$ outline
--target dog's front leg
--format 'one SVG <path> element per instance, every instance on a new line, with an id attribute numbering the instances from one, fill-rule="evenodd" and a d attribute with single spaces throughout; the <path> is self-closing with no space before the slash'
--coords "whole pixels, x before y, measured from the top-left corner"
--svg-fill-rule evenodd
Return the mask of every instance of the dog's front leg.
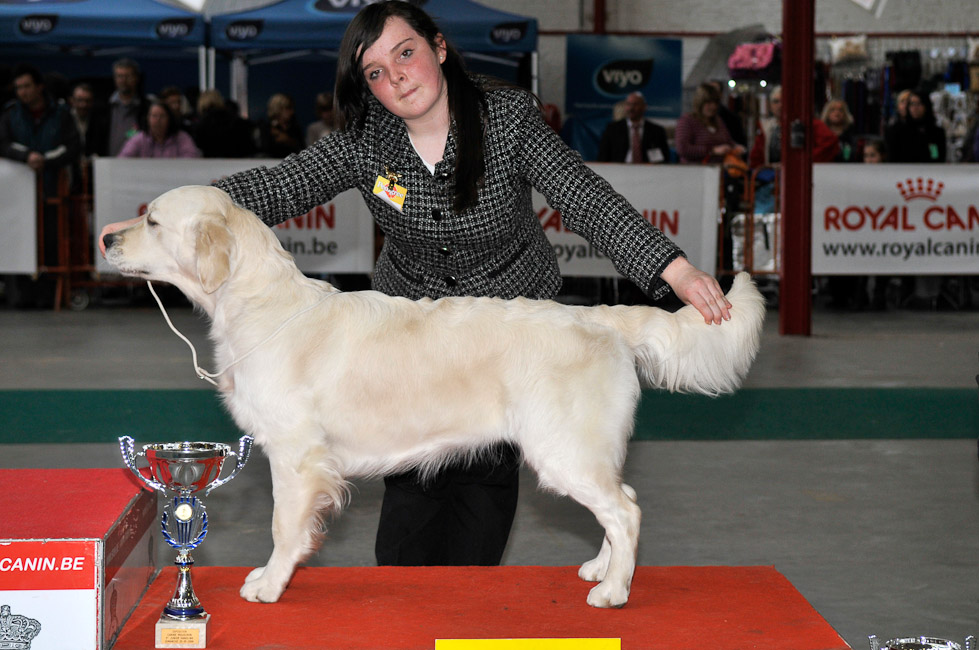
<path id="1" fill-rule="evenodd" d="M 274 548 L 266 565 L 251 571 L 239 593 L 248 601 L 272 603 L 278 600 L 287 586 L 298 563 L 305 559 L 316 548 L 321 531 L 316 487 L 319 483 L 314 477 L 306 476 L 309 467 L 302 460 L 305 455 L 299 454 L 284 458 L 270 457 L 274 503 L 272 533 Z"/>

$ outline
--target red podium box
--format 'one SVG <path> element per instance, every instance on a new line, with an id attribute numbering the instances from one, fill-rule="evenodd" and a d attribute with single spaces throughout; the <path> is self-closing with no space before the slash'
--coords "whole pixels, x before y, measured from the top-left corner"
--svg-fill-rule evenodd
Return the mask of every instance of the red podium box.
<path id="1" fill-rule="evenodd" d="M 0 647 L 31 647 L 15 643 L 33 642 L 35 647 L 70 648 L 82 650 L 107 648 L 137 604 L 155 572 L 155 539 L 153 531 L 157 513 L 156 494 L 141 488 L 126 469 L 90 469 L 44 470 L 0 470 L 0 614 L 13 624 L 0 629 Z"/>

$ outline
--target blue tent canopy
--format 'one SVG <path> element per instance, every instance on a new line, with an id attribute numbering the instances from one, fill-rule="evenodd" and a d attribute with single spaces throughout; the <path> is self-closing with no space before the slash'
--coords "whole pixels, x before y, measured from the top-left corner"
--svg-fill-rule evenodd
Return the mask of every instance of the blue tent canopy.
<path id="1" fill-rule="evenodd" d="M 0 46 L 15 47 L 42 45 L 85 47 L 127 47 L 182 48 L 199 46 L 205 44 L 205 22 L 202 16 L 150 0 L 0 0 Z"/>
<path id="2" fill-rule="evenodd" d="M 355 7 L 336 8 L 329 0 L 283 0 L 272 5 L 245 12 L 215 16 L 211 18 L 211 45 L 218 50 L 295 50 L 300 49 L 323 50 L 337 50 L 347 25 L 359 8 Z M 435 20 L 449 41 L 460 51 L 484 53 L 522 53 L 536 51 L 538 35 L 536 19 L 508 13 L 486 7 L 470 0 L 422 0 L 421 5 Z"/>

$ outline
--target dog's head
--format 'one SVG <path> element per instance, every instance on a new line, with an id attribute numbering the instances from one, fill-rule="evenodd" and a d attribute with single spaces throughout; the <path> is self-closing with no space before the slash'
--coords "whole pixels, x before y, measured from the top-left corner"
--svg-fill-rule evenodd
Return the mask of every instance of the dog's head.
<path id="1" fill-rule="evenodd" d="M 234 270 L 235 240 L 228 223 L 228 216 L 238 209 L 223 190 L 205 186 L 184 186 L 167 192 L 152 201 L 141 221 L 127 228 L 105 236 L 106 260 L 124 274 L 174 284 L 193 300 L 200 302 L 203 295 L 213 294 L 226 282 Z"/>

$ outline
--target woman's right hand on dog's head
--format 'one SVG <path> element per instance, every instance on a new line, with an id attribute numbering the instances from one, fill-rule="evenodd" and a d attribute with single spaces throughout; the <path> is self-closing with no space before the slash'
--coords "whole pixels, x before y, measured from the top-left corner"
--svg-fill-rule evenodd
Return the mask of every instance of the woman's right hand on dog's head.
<path id="1" fill-rule="evenodd" d="M 102 230 L 98 237 L 98 242 L 99 248 L 104 259 L 106 251 L 104 240 L 105 236 L 133 225 L 141 221 L 144 217 L 137 217 L 132 219 L 108 224 Z"/>

